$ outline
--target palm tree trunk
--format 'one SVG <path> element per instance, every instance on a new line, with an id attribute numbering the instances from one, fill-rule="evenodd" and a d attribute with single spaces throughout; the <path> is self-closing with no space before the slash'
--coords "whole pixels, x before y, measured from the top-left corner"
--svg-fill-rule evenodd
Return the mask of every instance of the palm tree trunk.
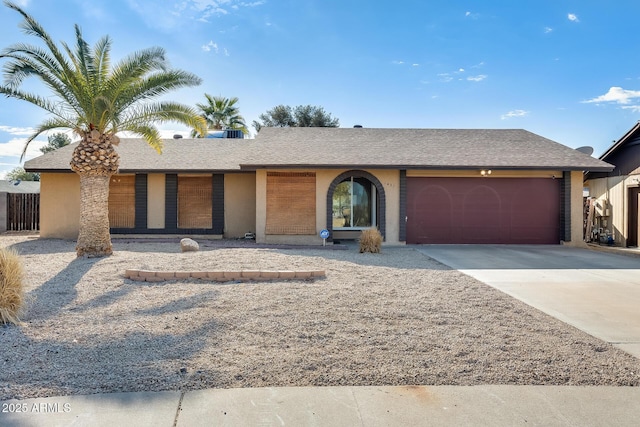
<path id="1" fill-rule="evenodd" d="M 112 248 L 108 215 L 108 202 L 110 178 L 118 170 L 119 156 L 113 147 L 120 141 L 115 135 L 101 133 L 94 130 L 81 134 L 82 139 L 74 151 L 72 160 L 70 164 L 72 170 L 80 175 L 80 216 L 79 233 L 76 250 L 78 256 L 98 257 L 112 255 Z"/>
<path id="2" fill-rule="evenodd" d="M 84 174 L 80 173 L 80 222 L 79 233 L 76 250 L 78 256 L 98 257 L 112 255 L 112 245 L 110 237 L 110 230 L 108 214 L 108 203 L 110 176 Z"/>

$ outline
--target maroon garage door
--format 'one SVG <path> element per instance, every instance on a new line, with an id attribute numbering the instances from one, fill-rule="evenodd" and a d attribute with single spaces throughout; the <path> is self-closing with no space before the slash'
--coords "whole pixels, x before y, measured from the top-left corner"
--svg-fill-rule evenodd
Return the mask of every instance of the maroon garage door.
<path id="1" fill-rule="evenodd" d="M 407 243 L 420 244 L 461 244 L 472 243 L 529 244 L 558 244 L 560 239 L 560 180 L 530 178 L 407 178 Z"/>

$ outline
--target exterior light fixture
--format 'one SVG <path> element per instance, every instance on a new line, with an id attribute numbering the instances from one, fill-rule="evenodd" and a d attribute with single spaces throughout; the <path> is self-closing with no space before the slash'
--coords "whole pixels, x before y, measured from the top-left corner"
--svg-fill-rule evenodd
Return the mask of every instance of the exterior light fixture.
<path id="1" fill-rule="evenodd" d="M 491 175 L 492 171 L 490 170 L 481 170 L 480 173 L 482 177 L 486 176 Z"/>

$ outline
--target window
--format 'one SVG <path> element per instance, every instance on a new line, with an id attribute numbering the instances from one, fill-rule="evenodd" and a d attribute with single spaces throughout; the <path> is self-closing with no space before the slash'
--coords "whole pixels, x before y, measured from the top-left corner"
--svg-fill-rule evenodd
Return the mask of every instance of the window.
<path id="1" fill-rule="evenodd" d="M 314 172 L 267 172 L 267 201 L 266 224 L 266 234 L 273 235 L 311 235 L 316 233 L 316 177 Z"/>
<path id="2" fill-rule="evenodd" d="M 178 176 L 177 190 L 178 208 L 178 228 L 189 229 L 212 229 L 212 176 Z"/>
<path id="3" fill-rule="evenodd" d="M 338 184 L 335 189 L 333 195 L 333 229 L 357 229 L 368 228 L 376 225 L 376 188 L 370 181 L 365 178 L 358 178 L 350 177 Z"/>
<path id="4" fill-rule="evenodd" d="M 108 204 L 108 211 L 109 223 L 111 228 L 135 228 L 135 175 L 113 175 L 110 180 Z"/>

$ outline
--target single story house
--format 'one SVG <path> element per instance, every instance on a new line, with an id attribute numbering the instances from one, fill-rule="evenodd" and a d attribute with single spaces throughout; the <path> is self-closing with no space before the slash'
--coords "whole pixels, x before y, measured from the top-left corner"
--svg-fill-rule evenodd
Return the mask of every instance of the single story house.
<path id="1" fill-rule="evenodd" d="M 319 233 L 322 229 L 330 230 L 330 240 L 356 239 L 363 228 L 378 227 L 388 244 L 417 243 L 513 243 L 534 244 L 582 243 L 583 171 L 611 172 L 613 165 L 527 131 L 515 129 L 383 129 L 357 128 L 263 128 L 255 139 L 177 139 L 165 141 L 164 153 L 159 155 L 141 139 L 122 139 L 117 149 L 121 157 L 120 172 L 112 177 L 109 205 L 112 232 L 139 235 L 204 235 L 233 238 L 254 232 L 259 243 L 321 244 Z M 41 174 L 41 237 L 76 238 L 78 231 L 79 209 L 79 178 L 68 168 L 74 144 L 28 161 L 24 169 Z"/>
<path id="2" fill-rule="evenodd" d="M 638 246 L 640 222 L 639 210 L 640 180 L 640 122 L 637 122 L 632 128 L 601 155 L 599 159 L 616 166 L 612 171 L 599 171 L 591 170 L 585 174 L 585 187 L 588 188 L 589 197 L 594 199 L 593 221 L 595 225 L 594 230 L 602 230 L 601 234 L 609 232 L 617 245 L 632 247 Z"/>

